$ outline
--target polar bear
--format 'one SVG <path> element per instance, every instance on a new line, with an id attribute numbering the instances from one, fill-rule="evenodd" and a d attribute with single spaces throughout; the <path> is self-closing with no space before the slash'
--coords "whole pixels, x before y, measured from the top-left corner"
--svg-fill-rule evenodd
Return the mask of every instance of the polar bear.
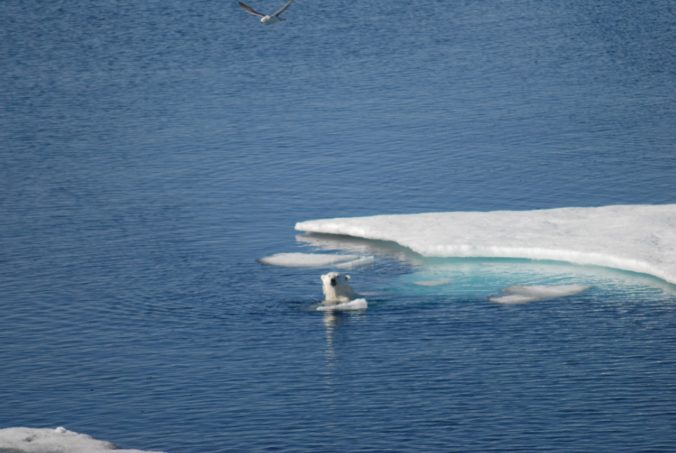
<path id="1" fill-rule="evenodd" d="M 344 303 L 356 299 L 358 296 L 347 282 L 350 278 L 350 276 L 336 272 L 329 272 L 329 273 L 322 275 L 321 278 L 323 284 L 324 302 L 333 303 Z"/>

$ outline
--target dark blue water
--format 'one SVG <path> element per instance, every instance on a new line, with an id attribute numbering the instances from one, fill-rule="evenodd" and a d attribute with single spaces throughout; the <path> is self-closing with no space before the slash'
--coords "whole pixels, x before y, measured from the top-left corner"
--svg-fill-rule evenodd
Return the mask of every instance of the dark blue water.
<path id="1" fill-rule="evenodd" d="M 485 274 L 481 263 L 469 264 L 473 291 L 414 290 L 406 283 L 411 274 L 439 272 L 387 257 L 353 273 L 355 288 L 371 293 L 367 312 L 327 316 L 312 309 L 321 296 L 319 270 L 272 268 L 254 262 L 269 253 L 297 250 L 293 223 L 311 218 L 428 211 L 514 209 L 676 202 L 676 7 L 672 1 L 541 1 L 295 2 L 286 14 L 288 22 L 265 27 L 230 1 L 3 1 L 0 7 L 0 426 L 65 427 L 128 447 L 183 452 L 254 451 L 484 451 L 494 450 L 601 451 L 671 450 L 676 443 L 676 300 L 673 289 L 655 280 L 620 273 L 591 279 L 600 284 L 575 297 L 508 307 L 491 304 L 475 282 L 484 280 L 489 291 L 529 272 L 528 263 L 514 262 Z M 587 279 L 587 270 L 568 267 L 552 272 L 570 281 Z M 261 10 L 273 10 L 281 1 L 250 1 Z M 465 272 L 459 263 L 450 263 L 452 273 Z"/>

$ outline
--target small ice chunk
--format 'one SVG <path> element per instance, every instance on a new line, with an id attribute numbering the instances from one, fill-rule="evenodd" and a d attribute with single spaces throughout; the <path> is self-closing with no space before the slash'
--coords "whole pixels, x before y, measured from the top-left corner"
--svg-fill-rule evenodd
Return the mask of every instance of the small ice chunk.
<path id="1" fill-rule="evenodd" d="M 119 449 L 113 444 L 109 442 L 95 439 L 90 436 L 67 430 L 63 427 L 58 427 L 54 429 L 44 428 L 35 428 L 16 427 L 0 429 L 0 451 L 8 451 L 14 453 L 38 453 L 57 452 L 80 453 L 160 453 L 155 452 L 127 449 Z"/>
<path id="2" fill-rule="evenodd" d="M 589 286 L 576 284 L 568 285 L 543 285 L 521 286 L 511 286 L 503 289 L 501 295 L 492 297 L 488 300 L 492 302 L 506 304 L 514 304 L 525 303 L 569 296 L 581 293 L 589 288 Z"/>
<path id="3" fill-rule="evenodd" d="M 306 253 L 278 253 L 257 260 L 262 264 L 286 267 L 327 267 L 352 268 L 372 263 L 374 257 L 346 254 L 328 254 Z"/>
<path id="4" fill-rule="evenodd" d="M 325 303 L 316 308 L 319 311 L 337 311 L 341 310 L 345 311 L 354 310 L 363 310 L 367 309 L 368 305 L 366 299 L 359 298 L 346 302 L 337 304 Z"/>
<path id="5" fill-rule="evenodd" d="M 343 269 L 351 269 L 368 265 L 373 264 L 375 260 L 373 256 L 361 256 L 353 260 L 339 263 L 335 265 L 336 268 Z"/>

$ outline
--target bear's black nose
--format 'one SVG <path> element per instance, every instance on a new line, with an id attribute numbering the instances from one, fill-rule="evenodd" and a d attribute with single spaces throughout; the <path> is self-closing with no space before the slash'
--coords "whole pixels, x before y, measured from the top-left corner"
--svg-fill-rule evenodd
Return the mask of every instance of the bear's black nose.
<path id="1" fill-rule="evenodd" d="M 331 281 L 331 286 L 334 286 L 335 287 L 337 283 L 336 280 L 336 278 L 332 278 Z"/>

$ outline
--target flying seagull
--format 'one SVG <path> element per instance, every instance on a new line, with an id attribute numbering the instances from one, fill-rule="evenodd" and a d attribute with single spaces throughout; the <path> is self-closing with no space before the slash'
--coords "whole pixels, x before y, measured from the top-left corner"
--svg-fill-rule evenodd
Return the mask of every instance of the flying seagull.
<path id="1" fill-rule="evenodd" d="M 272 14 L 268 15 L 259 12 L 254 9 L 250 6 L 239 0 L 239 6 L 248 13 L 260 17 L 260 22 L 267 25 L 275 23 L 286 19 L 281 17 L 281 15 L 291 4 L 294 0 L 288 0 L 285 4 Z"/>

